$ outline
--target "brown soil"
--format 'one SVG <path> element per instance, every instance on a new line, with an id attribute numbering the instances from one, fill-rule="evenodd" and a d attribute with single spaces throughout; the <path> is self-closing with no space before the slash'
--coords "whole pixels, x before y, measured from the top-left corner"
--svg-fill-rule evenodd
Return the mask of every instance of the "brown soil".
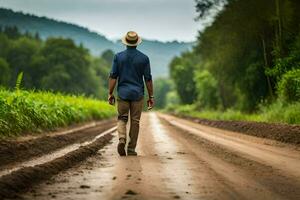
<path id="1" fill-rule="evenodd" d="M 81 161 L 85 160 L 88 157 L 97 153 L 99 149 L 103 148 L 113 137 L 111 134 L 106 134 L 95 141 L 91 144 L 80 148 L 61 157 L 47 163 L 39 165 L 32 167 L 26 167 L 12 173 L 8 175 L 3 176 L 0 180 L 0 199 L 9 198 L 19 198 L 18 193 L 26 191 L 29 189 L 35 184 L 48 179 L 54 175 L 73 166 Z M 94 131 L 98 134 L 100 132 Z"/>
<path id="2" fill-rule="evenodd" d="M 190 144 L 194 144 L 204 152 L 206 151 L 210 156 L 213 156 L 223 160 L 228 163 L 246 171 L 247 175 L 256 179 L 259 184 L 264 185 L 269 188 L 274 192 L 282 196 L 287 198 L 288 195 L 292 199 L 296 199 L 300 197 L 300 192 L 299 190 L 300 186 L 300 182 L 294 177 L 288 177 L 287 175 L 283 175 L 280 171 L 273 168 L 273 167 L 245 157 L 237 152 L 233 152 L 226 148 L 222 146 L 181 129 L 179 129 L 173 126 L 165 119 L 161 119 L 164 125 L 168 127 L 170 131 L 174 136 L 178 136 L 183 138 Z"/>
<path id="3" fill-rule="evenodd" d="M 185 120 L 160 114 L 151 113 L 142 115 L 141 128 L 137 150 L 138 156 L 119 157 L 117 150 L 118 139 L 116 137 L 110 145 L 105 147 L 94 156 L 89 157 L 85 162 L 59 174 L 46 182 L 36 185 L 27 192 L 21 195 L 22 198 L 30 200 L 34 199 L 43 200 L 54 198 L 63 200 L 72 199 L 133 199 L 161 199 L 165 200 L 170 199 L 255 199 L 259 200 L 274 199 L 300 199 L 300 157 L 299 150 L 295 150 L 293 145 L 285 144 L 278 142 L 266 143 L 267 139 L 246 135 L 205 126 Z"/>
<path id="4" fill-rule="evenodd" d="M 10 139 L 4 140 L 0 140 L 0 169 L 6 168 L 10 165 L 15 164 L 15 163 L 28 160 L 30 158 L 47 154 L 65 146 L 72 144 L 76 142 L 79 143 L 84 142 L 88 140 L 93 138 L 100 133 L 114 126 L 115 124 L 115 120 L 107 120 L 98 123 L 95 127 L 88 128 L 83 130 L 61 135 L 57 134 L 52 134 L 54 135 L 49 134 L 36 138 L 25 140 L 20 140 L 16 139 L 12 140 Z"/>
<path id="5" fill-rule="evenodd" d="M 186 116 L 178 116 L 200 124 L 213 127 L 227 130 L 241 133 L 258 137 L 276 140 L 281 142 L 293 144 L 300 145 L 300 125 L 277 124 L 275 123 L 254 122 L 246 121 L 233 121 L 213 120 L 203 119 Z"/>

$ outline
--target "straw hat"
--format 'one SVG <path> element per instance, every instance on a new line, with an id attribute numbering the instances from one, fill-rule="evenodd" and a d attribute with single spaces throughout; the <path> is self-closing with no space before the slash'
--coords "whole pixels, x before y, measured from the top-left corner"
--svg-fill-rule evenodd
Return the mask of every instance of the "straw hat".
<path id="1" fill-rule="evenodd" d="M 122 43 L 128 46 L 135 46 L 139 45 L 142 41 L 141 37 L 139 37 L 137 33 L 133 31 L 129 31 L 122 39 Z"/>

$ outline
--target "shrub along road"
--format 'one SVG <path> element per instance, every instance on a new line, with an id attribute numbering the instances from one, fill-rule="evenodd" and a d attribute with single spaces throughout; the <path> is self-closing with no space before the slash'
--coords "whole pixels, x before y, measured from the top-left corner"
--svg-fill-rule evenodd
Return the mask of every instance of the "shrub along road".
<path id="1" fill-rule="evenodd" d="M 117 137 L 114 137 L 113 142 L 105 146 L 112 136 L 107 136 L 98 143 L 93 142 L 83 149 L 74 151 L 46 163 L 41 166 L 34 166 L 28 171 L 22 169 L 6 176 L 11 179 L 0 177 L 0 183 L 9 188 L 14 188 L 9 191 L 18 198 L 29 199 L 47 199 L 51 198 L 64 199 L 204 199 L 300 199 L 300 153 L 299 146 L 268 139 L 264 139 L 248 135 L 223 130 L 206 126 L 193 122 L 168 115 L 153 113 L 143 115 L 141 123 L 141 133 L 138 146 L 139 157 L 119 157 L 116 152 Z M 23 185 L 19 183 L 14 186 L 9 187 L 7 180 L 14 180 L 14 174 L 21 175 L 26 172 L 27 177 L 43 177 L 42 168 L 47 175 L 48 171 L 54 170 L 54 172 L 34 184 Z M 68 160 L 72 160 L 72 164 L 68 165 L 68 171 L 61 170 L 61 165 Z M 54 168 L 46 166 L 54 162 Z M 4 187 L 0 187 L 2 194 Z M 20 191 L 18 187 L 24 187 Z"/>

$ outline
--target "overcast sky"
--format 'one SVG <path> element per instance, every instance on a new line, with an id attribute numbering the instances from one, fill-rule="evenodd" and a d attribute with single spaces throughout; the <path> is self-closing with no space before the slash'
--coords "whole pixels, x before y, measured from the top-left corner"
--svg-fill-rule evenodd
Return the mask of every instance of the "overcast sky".
<path id="1" fill-rule="evenodd" d="M 143 37 L 149 39 L 155 39 L 165 41 L 177 40 L 182 41 L 194 41 L 201 26 L 199 22 L 194 21 L 196 14 L 194 6 L 195 6 L 194 0 L 0 0 L 0 6 L 18 11 L 22 11 L 26 13 L 30 13 L 41 16 L 46 16 L 52 18 L 74 23 L 83 26 L 100 33 L 111 39 L 116 39 L 120 37 L 129 30 L 135 30 Z"/>

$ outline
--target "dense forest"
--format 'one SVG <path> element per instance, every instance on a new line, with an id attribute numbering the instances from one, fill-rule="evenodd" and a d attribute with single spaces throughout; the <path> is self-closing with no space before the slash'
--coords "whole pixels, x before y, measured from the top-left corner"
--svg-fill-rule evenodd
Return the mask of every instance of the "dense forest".
<path id="1" fill-rule="evenodd" d="M 225 110 L 231 108 L 249 112 L 256 111 L 262 103 L 268 104 L 278 100 L 290 103 L 300 100 L 300 2 L 296 0 L 254 0 L 250 1 L 244 0 L 197 0 L 198 21 L 208 18 L 215 14 L 214 22 L 199 33 L 198 41 L 193 50 L 173 59 L 170 65 L 171 76 L 176 85 L 176 89 L 182 104 L 196 104 L 198 109 L 212 109 Z"/>
<path id="2" fill-rule="evenodd" d="M 60 38 L 49 38 L 44 41 L 40 39 L 39 34 L 22 33 L 15 27 L 4 27 L 0 29 L 0 85 L 9 88 L 15 87 L 16 81 L 19 74 L 23 74 L 22 88 L 26 89 L 47 90 L 71 94 L 82 94 L 99 98 L 106 98 L 107 77 L 114 53 L 110 50 L 103 52 L 101 56 L 97 57 L 91 56 L 88 50 L 81 45 L 76 45 L 73 40 Z"/>

